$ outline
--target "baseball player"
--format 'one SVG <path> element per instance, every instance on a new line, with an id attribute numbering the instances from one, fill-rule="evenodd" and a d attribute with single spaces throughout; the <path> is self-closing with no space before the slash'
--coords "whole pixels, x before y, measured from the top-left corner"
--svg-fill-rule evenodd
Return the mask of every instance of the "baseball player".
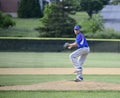
<path id="1" fill-rule="evenodd" d="M 74 27 L 74 32 L 76 36 L 75 42 L 71 43 L 68 44 L 68 49 L 70 49 L 74 47 L 78 47 L 78 49 L 73 52 L 69 55 L 69 57 L 71 60 L 73 64 L 73 65 L 75 68 L 76 69 L 74 73 L 78 74 L 76 75 L 76 79 L 73 81 L 78 82 L 83 80 L 82 70 L 83 72 L 82 66 L 85 61 L 87 56 L 90 51 L 90 49 L 85 37 L 80 30 L 81 28 L 81 27 L 77 25 L 75 26 Z"/>

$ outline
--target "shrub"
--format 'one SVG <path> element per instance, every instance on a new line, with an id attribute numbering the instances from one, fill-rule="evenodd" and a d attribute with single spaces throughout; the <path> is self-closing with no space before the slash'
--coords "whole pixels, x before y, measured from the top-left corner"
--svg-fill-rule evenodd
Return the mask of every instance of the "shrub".
<path id="1" fill-rule="evenodd" d="M 104 29 L 103 31 L 99 31 L 95 33 L 91 33 L 86 36 L 89 38 L 96 38 L 109 39 L 120 39 L 120 32 L 117 32 L 112 29 Z"/>
<path id="2" fill-rule="evenodd" d="M 1 11 L 0 13 L 0 28 L 6 28 L 13 27 L 15 24 L 15 22 L 13 21 L 11 16 L 6 14 L 7 15 L 3 15 Z"/>
<path id="3" fill-rule="evenodd" d="M 93 15 L 93 17 L 91 19 L 85 20 L 82 21 L 81 24 L 83 28 L 81 29 L 85 32 L 84 33 L 90 34 L 91 33 L 95 33 L 99 31 L 103 30 L 104 26 L 103 25 L 103 21 L 102 17 L 98 14 L 97 14 Z"/>

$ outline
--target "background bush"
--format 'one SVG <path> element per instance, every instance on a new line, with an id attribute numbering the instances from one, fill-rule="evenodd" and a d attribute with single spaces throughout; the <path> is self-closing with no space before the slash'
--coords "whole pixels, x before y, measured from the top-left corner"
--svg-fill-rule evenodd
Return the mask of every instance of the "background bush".
<path id="1" fill-rule="evenodd" d="M 95 32 L 102 31 L 104 28 L 103 21 L 102 17 L 98 14 L 94 14 L 96 15 L 92 15 L 94 16 L 90 19 L 84 19 L 82 20 L 80 25 L 82 26 L 82 31 L 83 29 L 84 33 L 88 34 L 93 33 L 97 33 Z"/>
<path id="2" fill-rule="evenodd" d="M 13 27 L 15 24 L 15 22 L 13 21 L 11 16 L 6 14 L 7 15 L 3 15 L 1 11 L 0 13 L 0 28 L 6 28 Z"/>
<path id="3" fill-rule="evenodd" d="M 98 38 L 111 39 L 120 39 L 120 32 L 117 32 L 112 29 L 105 29 L 102 31 L 98 32 L 93 35 L 93 38 Z"/>

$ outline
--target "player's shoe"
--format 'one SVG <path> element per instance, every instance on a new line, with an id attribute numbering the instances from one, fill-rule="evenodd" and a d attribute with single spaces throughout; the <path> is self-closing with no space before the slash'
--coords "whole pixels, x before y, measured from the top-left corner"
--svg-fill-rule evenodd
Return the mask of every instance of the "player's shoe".
<path id="1" fill-rule="evenodd" d="M 77 78 L 73 81 L 75 82 L 79 82 L 83 81 L 83 77 L 79 77 L 81 78 Z"/>

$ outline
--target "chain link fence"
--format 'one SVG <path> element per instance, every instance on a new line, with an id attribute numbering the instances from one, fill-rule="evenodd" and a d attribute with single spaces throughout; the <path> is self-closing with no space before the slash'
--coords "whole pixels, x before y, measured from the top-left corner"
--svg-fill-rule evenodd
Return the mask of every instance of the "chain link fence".
<path id="1" fill-rule="evenodd" d="M 48 39 L 50 38 L 46 39 L 42 38 L 41 40 L 41 38 L 35 39 L 24 39 L 20 38 L 22 39 L 14 38 L 0 38 L 0 51 L 5 51 L 3 52 L 10 51 L 18 51 L 22 52 L 24 51 L 39 52 L 57 52 L 70 51 L 72 50 L 68 50 L 63 48 L 63 44 L 66 42 L 74 42 L 74 39 L 53 39 L 55 38 Z M 91 52 L 118 52 L 119 54 L 120 50 L 120 40 L 106 40 L 102 39 L 104 40 L 92 39 L 93 40 L 89 39 L 88 39 L 89 47 L 90 45 Z M 73 50 L 76 48 L 72 49 Z"/>

